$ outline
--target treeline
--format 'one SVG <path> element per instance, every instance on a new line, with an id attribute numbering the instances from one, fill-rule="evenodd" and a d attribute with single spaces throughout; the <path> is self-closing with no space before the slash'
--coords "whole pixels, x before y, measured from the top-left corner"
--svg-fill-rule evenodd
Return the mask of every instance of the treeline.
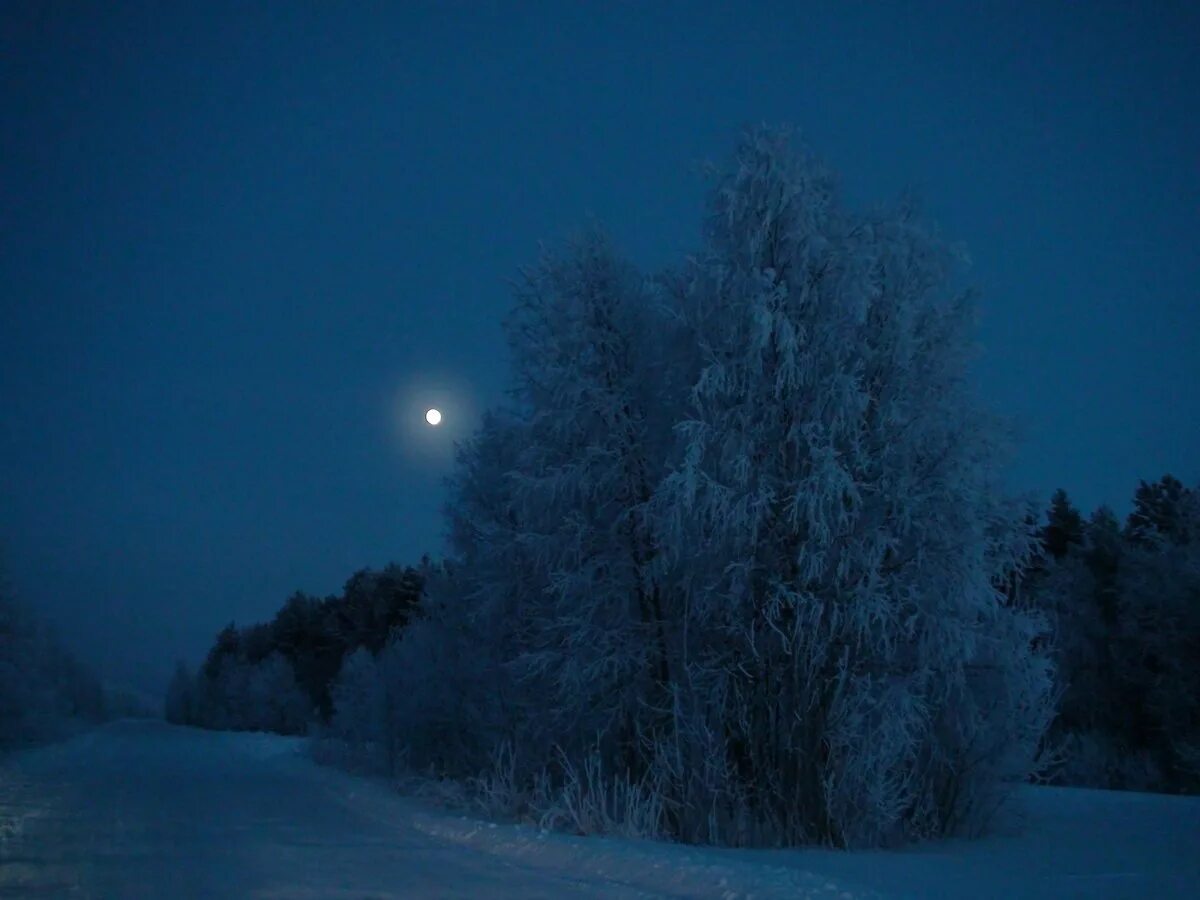
<path id="1" fill-rule="evenodd" d="M 102 721 L 111 714 L 125 714 L 127 710 L 108 701 L 101 683 L 91 671 L 65 650 L 49 628 L 19 601 L 0 576 L 0 752 L 63 737 L 82 726 Z"/>
<path id="2" fill-rule="evenodd" d="M 168 689 L 164 712 L 168 721 L 217 729 L 266 730 L 289 734 L 305 734 L 312 724 L 327 721 L 332 711 L 331 684 L 342 666 L 343 657 L 360 648 L 375 654 L 411 619 L 421 594 L 423 577 L 418 569 L 391 564 L 379 571 L 362 569 L 347 581 L 341 594 L 322 599 L 299 592 L 289 598 L 271 621 L 240 629 L 232 622 L 220 632 L 199 670 L 193 674 L 181 662 Z"/>
<path id="3" fill-rule="evenodd" d="M 700 248 L 666 272 L 641 273 L 595 234 L 581 238 L 524 273 L 507 330 L 514 369 L 506 406 L 491 411 L 459 457 L 448 504 L 450 559 L 429 573 L 421 614 L 380 652 L 349 655 L 333 690 L 332 736 L 390 766 L 405 765 L 467 783 L 492 809 L 583 832 L 601 830 L 725 844 L 875 845 L 978 829 L 1010 787 L 1033 774 L 1054 709 L 1052 651 L 1041 615 L 1009 596 L 1037 550 L 1028 506 L 1003 496 L 1001 473 L 1003 434 L 967 389 L 973 302 L 955 288 L 960 258 L 905 206 L 860 213 L 844 208 L 833 176 L 783 132 L 750 132 L 714 180 Z"/>
<path id="4" fill-rule="evenodd" d="M 1111 510 L 1101 507 L 1085 519 L 1061 489 L 1053 497 L 1042 532 L 1044 556 L 1027 576 L 1023 601 L 1047 616 L 1061 694 L 1048 742 L 1055 763 L 1049 775 L 1059 784 L 1164 791 L 1200 792 L 1200 491 L 1168 475 L 1155 482 L 1142 482 L 1134 495 L 1132 511 L 1123 527 Z"/>
<path id="5" fill-rule="evenodd" d="M 323 727 L 321 745 L 382 769 L 411 768 L 455 780 L 491 809 L 553 826 L 735 845 L 826 844 L 856 847 L 979 830 L 1013 785 L 1032 779 L 1178 790 L 1195 788 L 1197 667 L 1196 492 L 1169 478 L 1140 488 L 1126 526 L 1102 510 L 1085 522 L 1060 493 L 1044 525 L 1034 505 L 1004 495 L 1005 432 L 968 390 L 973 298 L 958 290 L 961 257 L 920 223 L 909 204 L 860 214 L 843 207 L 833 175 L 782 131 L 750 131 L 714 178 L 700 248 L 669 270 L 644 274 L 591 233 L 526 270 L 506 326 L 514 369 L 506 406 L 488 411 L 473 439 L 460 448 L 447 506 L 449 558 L 413 573 L 402 614 L 339 639 L 331 601 L 294 597 L 270 626 L 224 631 L 195 679 L 180 673 L 168 704 L 176 721 L 300 731 L 302 715 L 259 699 L 299 697 Z"/>

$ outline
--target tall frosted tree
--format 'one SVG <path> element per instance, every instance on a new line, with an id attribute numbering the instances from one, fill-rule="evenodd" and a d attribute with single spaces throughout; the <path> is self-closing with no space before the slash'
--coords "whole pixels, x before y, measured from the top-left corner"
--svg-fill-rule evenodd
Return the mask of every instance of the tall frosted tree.
<path id="1" fill-rule="evenodd" d="M 637 271 L 617 258 L 604 239 L 592 233 L 526 273 L 509 331 L 516 369 L 516 395 L 526 413 L 526 444 L 513 473 L 515 501 L 528 527 L 523 538 L 549 582 L 535 617 L 525 661 L 531 677 L 549 677 L 557 692 L 548 710 L 562 716 L 557 733 L 603 734 L 616 743 L 626 765 L 633 765 L 647 734 L 640 733 L 639 707 L 670 681 L 661 594 L 652 571 L 656 541 L 647 521 L 647 507 L 662 472 L 662 417 L 656 417 L 658 380 L 645 338 L 655 332 L 649 292 Z"/>
<path id="2" fill-rule="evenodd" d="M 489 756 L 504 760 L 504 783 L 551 812 L 568 809 L 577 828 L 596 821 L 697 842 L 862 844 L 963 830 L 982 822 L 1009 782 L 1027 776 L 1050 714 L 1051 668 L 1036 644 L 1042 625 L 1001 591 L 1028 561 L 1036 536 L 1030 509 L 1005 499 L 999 479 L 1003 430 L 974 404 L 967 382 L 972 301 L 949 290 L 959 259 L 919 225 L 911 209 L 852 215 L 838 201 L 832 176 L 778 132 L 749 133 L 714 190 L 702 250 L 666 275 L 647 281 L 593 234 L 543 258 L 523 279 L 508 329 L 515 370 L 509 400 L 461 450 L 448 504 L 452 563 L 428 585 L 419 617 L 383 654 L 410 689 L 397 691 L 397 730 L 416 763 L 474 775 Z"/>
<path id="3" fill-rule="evenodd" d="M 455 776 L 474 776 L 484 769 L 499 747 L 521 741 L 532 756 L 529 722 L 535 721 L 546 692 L 519 678 L 517 660 L 528 645 L 531 620 L 548 580 L 534 564 L 524 522 L 515 503 L 512 472 L 526 443 L 525 422 L 511 410 L 488 410 L 475 434 L 458 449 L 455 473 L 448 483 L 447 532 L 455 560 L 424 572 L 424 592 L 411 625 L 379 655 L 379 671 L 387 686 L 389 726 L 407 763 L 422 769 L 433 767 Z"/>
<path id="4" fill-rule="evenodd" d="M 841 207 L 832 175 L 780 132 L 760 130 L 746 136 L 712 194 L 704 247 L 687 272 L 682 309 L 705 360 L 680 428 L 683 456 L 656 496 L 657 521 L 673 587 L 671 612 L 685 638 L 675 701 L 677 732 L 673 777 L 682 783 L 686 836 L 716 840 L 794 840 L 857 844 L 952 831 L 980 821 L 1005 780 L 1025 778 L 1050 711 L 1051 679 L 1047 662 L 1032 649 L 1038 622 L 1005 604 L 996 586 L 1027 562 L 1031 541 L 1026 509 L 1004 500 L 998 481 L 1001 431 L 974 403 L 967 385 L 972 298 L 949 291 L 957 257 L 917 223 L 910 209 L 855 216 Z"/>
<path id="5" fill-rule="evenodd" d="M 660 592 L 652 571 L 657 550 L 646 510 L 662 474 L 672 418 L 662 408 L 661 350 L 674 332 L 659 317 L 652 289 L 634 268 L 620 260 L 602 236 L 590 232 L 523 273 L 507 328 L 514 365 L 510 412 L 489 418 L 477 439 L 462 451 L 459 474 L 452 486 L 451 540 L 462 566 L 451 580 L 475 628 L 485 621 L 501 679 L 496 689 L 508 740 L 520 743 L 523 757 L 536 765 L 547 760 L 552 747 L 568 753 L 587 745 L 601 745 L 613 764 L 645 770 L 645 749 L 654 743 L 645 702 L 665 697 L 669 662 Z"/>

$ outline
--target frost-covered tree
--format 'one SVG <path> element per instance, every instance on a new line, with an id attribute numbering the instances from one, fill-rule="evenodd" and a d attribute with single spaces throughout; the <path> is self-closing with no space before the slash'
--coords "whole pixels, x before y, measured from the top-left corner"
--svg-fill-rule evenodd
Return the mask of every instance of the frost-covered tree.
<path id="1" fill-rule="evenodd" d="M 382 736 L 382 727 L 387 711 L 385 707 L 382 680 L 373 654 L 365 648 L 360 648 L 345 658 L 340 672 L 332 687 L 334 711 L 330 729 L 333 733 L 353 744 L 367 745 L 378 742 Z"/>
<path id="2" fill-rule="evenodd" d="M 536 718 L 564 745 L 570 740 L 600 740 L 625 767 L 645 768 L 640 758 L 651 741 L 647 703 L 661 708 L 671 676 L 661 592 L 653 572 L 658 548 L 648 514 L 653 491 L 663 474 L 672 410 L 663 408 L 661 365 L 668 328 L 643 277 L 617 257 L 604 239 L 592 233 L 525 273 L 508 331 L 515 365 L 514 399 L 521 414 L 522 447 L 507 475 L 521 528 L 517 539 L 548 585 L 528 600 L 525 646 L 515 663 L 524 679 L 553 689 Z"/>
<path id="3" fill-rule="evenodd" d="M 1050 682 L 1047 662 L 1032 649 L 1038 622 L 1005 604 L 995 586 L 1028 560 L 1030 540 L 1023 509 L 1000 498 L 998 428 L 973 403 L 966 378 L 972 308 L 970 297 L 949 292 L 955 256 L 918 224 L 910 210 L 852 215 L 839 202 L 833 177 L 783 133 L 758 130 L 745 138 L 713 194 L 704 249 L 690 268 L 684 310 L 706 359 L 680 430 L 684 456 L 655 499 L 674 586 L 672 613 L 687 636 L 675 703 L 678 722 L 673 775 L 684 783 L 685 836 L 713 840 L 785 840 L 857 844 L 950 831 L 979 822 L 1004 782 L 1024 779 L 1049 716 Z"/>
<path id="4" fill-rule="evenodd" d="M 525 274 L 508 332 L 516 370 L 509 401 L 461 451 L 448 506 L 452 562 L 428 586 L 421 613 L 376 661 L 391 660 L 389 714 L 410 763 L 473 776 L 493 759 L 501 763 L 491 778 L 551 819 L 561 815 L 583 830 L 602 823 L 700 841 L 864 844 L 957 830 L 979 823 L 1008 782 L 1026 777 L 1050 713 L 1051 679 L 1037 618 L 1001 593 L 1028 559 L 1035 536 L 1026 508 L 1001 498 L 999 427 L 976 408 L 966 384 L 971 302 L 949 291 L 957 258 L 919 225 L 910 210 L 852 215 L 838 203 L 831 177 L 779 132 L 748 134 L 714 194 L 704 248 L 684 265 L 650 282 L 618 260 L 603 240 L 587 236 Z"/>
<path id="5" fill-rule="evenodd" d="M 258 663 L 244 663 L 245 681 L 242 697 L 241 727 L 253 730 L 274 732 L 284 734 L 301 734 L 306 732 L 311 709 L 307 695 L 299 686 L 291 663 L 279 653 L 274 653 Z"/>
<path id="6" fill-rule="evenodd" d="M 210 657 L 201 673 L 182 697 L 173 699 L 172 705 L 177 706 L 186 698 L 187 723 L 215 729 L 269 731 L 286 734 L 300 734 L 306 731 L 311 710 L 308 697 L 298 684 L 291 663 L 277 652 L 256 663 L 234 653 Z M 172 681 L 172 693 L 185 686 Z"/>
<path id="7" fill-rule="evenodd" d="M 453 775 L 477 775 L 497 747 L 520 740 L 534 757 L 530 727 L 548 694 L 540 682 L 522 682 L 516 661 L 530 644 L 530 623 L 548 583 L 524 537 L 526 526 L 515 500 L 512 473 L 526 441 L 524 422 L 510 410 L 488 411 L 475 435 L 458 449 L 456 470 L 448 485 L 450 499 L 446 507 L 448 540 L 455 553 L 455 563 L 427 571 L 420 613 L 399 640 L 387 646 L 380 661 L 396 701 L 392 705 L 408 761 L 419 767 L 435 766 Z"/>
<path id="8" fill-rule="evenodd" d="M 389 771 L 394 765 L 396 748 L 390 739 L 397 716 L 388 702 L 390 686 L 385 672 L 371 652 L 363 646 L 346 657 L 331 690 L 333 709 L 328 731 L 329 736 L 344 743 L 350 751 L 349 764 L 373 771 Z"/>
<path id="9" fill-rule="evenodd" d="M 650 286 L 594 232 L 527 269 L 518 287 L 516 308 L 507 325 L 515 372 L 508 407 L 489 414 L 474 439 L 461 448 L 448 508 L 449 536 L 456 563 L 430 583 L 423 615 L 386 654 L 407 660 L 401 670 L 416 673 L 431 665 L 451 676 L 431 678 L 439 696 L 453 695 L 454 703 L 427 703 L 424 691 L 408 692 L 402 704 L 406 735 L 434 732 L 449 768 L 471 772 L 503 746 L 519 746 L 519 762 L 530 776 L 563 752 L 576 753 L 598 741 L 621 765 L 645 768 L 648 720 L 646 700 L 665 697 L 667 655 L 660 599 L 651 569 L 657 549 L 645 515 L 663 469 L 673 416 L 662 408 L 664 346 L 676 335 L 659 314 Z M 408 748 L 416 763 L 430 762 L 422 747 Z"/>

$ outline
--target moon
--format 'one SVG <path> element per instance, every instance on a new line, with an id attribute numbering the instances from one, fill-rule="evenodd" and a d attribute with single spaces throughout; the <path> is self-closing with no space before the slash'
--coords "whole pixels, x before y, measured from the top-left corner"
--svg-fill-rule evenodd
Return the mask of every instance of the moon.
<path id="1" fill-rule="evenodd" d="M 438 426 L 442 420 L 442 414 L 437 408 L 429 408 L 425 414 L 425 419 L 428 424 L 432 426 Z"/>

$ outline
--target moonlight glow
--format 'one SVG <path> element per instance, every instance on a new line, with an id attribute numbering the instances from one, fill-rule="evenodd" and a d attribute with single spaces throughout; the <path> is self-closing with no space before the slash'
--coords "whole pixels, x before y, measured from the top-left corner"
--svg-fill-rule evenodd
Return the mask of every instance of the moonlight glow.
<path id="1" fill-rule="evenodd" d="M 428 424 L 432 426 L 436 426 L 442 421 L 442 414 L 435 408 L 430 408 L 425 415 L 425 419 Z"/>

